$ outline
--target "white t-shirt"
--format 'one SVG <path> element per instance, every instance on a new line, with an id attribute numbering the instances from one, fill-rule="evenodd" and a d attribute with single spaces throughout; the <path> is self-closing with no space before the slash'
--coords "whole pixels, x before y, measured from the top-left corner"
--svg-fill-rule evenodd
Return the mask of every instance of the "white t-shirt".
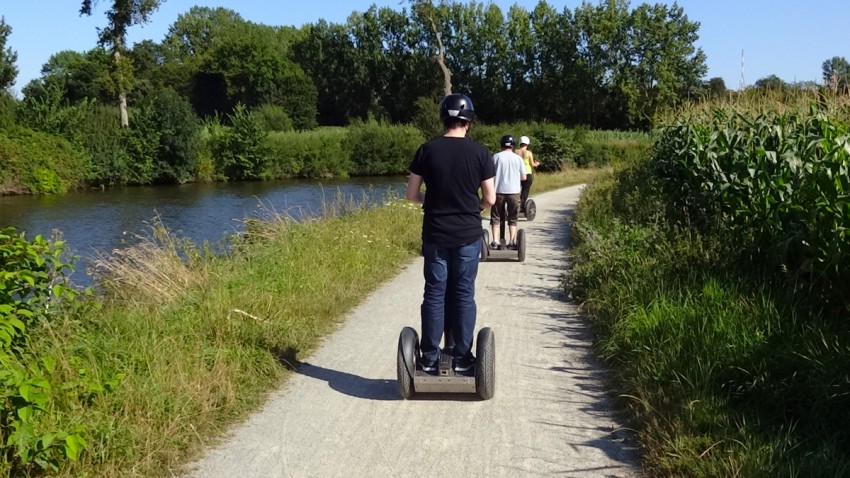
<path id="1" fill-rule="evenodd" d="M 493 156 L 496 168 L 495 187 L 497 194 L 520 194 L 521 190 L 521 177 L 525 173 L 525 169 L 523 160 L 520 156 L 509 150 L 503 150 Z"/>

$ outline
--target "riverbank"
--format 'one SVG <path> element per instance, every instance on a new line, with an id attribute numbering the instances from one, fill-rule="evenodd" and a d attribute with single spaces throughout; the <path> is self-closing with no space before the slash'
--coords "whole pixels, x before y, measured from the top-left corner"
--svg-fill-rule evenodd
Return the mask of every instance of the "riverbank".
<path id="1" fill-rule="evenodd" d="M 387 200 L 385 207 L 371 208 L 349 204 L 338 205 L 321 221 L 294 222 L 286 219 L 251 224 L 246 241 L 237 243 L 227 256 L 212 255 L 164 231 L 146 248 L 137 248 L 104 264 L 109 275 L 105 285 L 109 293 L 102 303 L 56 319 L 49 328 L 40 330 L 32 336 L 33 355 L 59 357 L 50 380 L 55 383 L 79 382 L 86 376 L 93 384 L 110 381 L 115 385 L 90 392 L 84 400 L 58 401 L 39 418 L 36 427 L 79 426 L 89 446 L 77 462 L 63 461 L 55 476 L 163 476 L 199 451 L 200 436 L 218 436 L 231 423 L 261 406 L 268 392 L 278 387 L 286 374 L 288 363 L 312 351 L 323 336 L 334 329 L 342 317 L 380 284 L 392 277 L 419 252 L 421 209 L 401 200 Z M 556 175 L 538 175 L 532 193 L 592 180 L 599 170 L 572 170 Z"/>

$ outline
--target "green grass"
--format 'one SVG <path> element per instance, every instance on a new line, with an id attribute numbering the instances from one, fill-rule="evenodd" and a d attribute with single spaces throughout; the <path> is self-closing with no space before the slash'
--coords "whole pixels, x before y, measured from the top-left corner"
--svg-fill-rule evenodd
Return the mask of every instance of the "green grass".
<path id="1" fill-rule="evenodd" d="M 584 168 L 568 168 L 560 172 L 554 173 L 535 173 L 532 185 L 532 194 L 540 193 L 556 189 L 582 184 L 590 183 L 608 173 L 609 175 L 612 170 L 612 166 L 602 166 L 604 167 Z"/>
<path id="2" fill-rule="evenodd" d="M 90 450 L 79 462 L 66 465 L 55 476 L 165 476 L 219 436 L 229 423 L 257 408 L 287 373 L 286 362 L 310 352 L 364 296 L 398 272 L 418 250 L 422 216 L 418 207 L 395 199 L 385 207 L 366 209 L 347 203 L 337 207 L 336 215 L 326 220 L 299 223 L 283 218 L 249 224 L 247 238 L 235 244 L 228 256 L 210 256 L 160 230 L 134 251 L 102 259 L 99 265 L 110 294 L 101 307 L 85 316 L 67 317 L 51 328 L 62 332 L 33 337 L 35 351 L 60 357 L 59 381 L 72 380 L 82 368 L 92 377 L 126 376 L 115 392 L 96 394 L 89 404 L 52 410 L 44 417 L 45 423 L 85 423 Z"/>
<path id="3" fill-rule="evenodd" d="M 738 267 L 725 239 L 666 225 L 660 200 L 641 171 L 629 170 L 601 178 L 585 192 L 579 206 L 575 228 L 574 268 L 566 285 L 591 319 L 597 334 L 595 345 L 602 358 L 615 370 L 614 388 L 644 448 L 644 473 L 654 477 L 705 477 L 846 476 L 850 469 L 847 397 L 850 392 L 850 332 L 843 321 L 828 318 L 802 293 L 767 275 L 765 270 L 745 264 Z"/>
<path id="4" fill-rule="evenodd" d="M 51 401 L 51 408 L 38 417 L 44 429 L 84 427 L 88 448 L 79 462 L 66 462 L 48 476 L 135 477 L 170 475 L 220 437 L 230 424 L 259 408 L 269 392 L 279 387 L 288 374 L 287 363 L 311 353 L 324 335 L 333 331 L 348 312 L 383 282 L 392 278 L 420 249 L 421 209 L 416 205 L 390 197 L 381 208 L 340 197 L 322 212 L 326 219 L 300 223 L 272 215 L 264 221 L 246 220 L 244 236 L 233 240 L 226 255 L 213 254 L 155 224 L 148 235 L 132 248 L 112 252 L 92 264 L 105 294 L 76 315 L 62 316 L 32 335 L 32 355 L 57 357 L 58 363 L 51 383 L 103 382 L 124 376 L 114 391 L 93 390 L 85 398 Z M 572 170 L 556 174 L 540 174 L 535 181 L 536 193 L 592 180 L 601 170 Z M 12 473 L 0 463 L 0 475 Z"/>

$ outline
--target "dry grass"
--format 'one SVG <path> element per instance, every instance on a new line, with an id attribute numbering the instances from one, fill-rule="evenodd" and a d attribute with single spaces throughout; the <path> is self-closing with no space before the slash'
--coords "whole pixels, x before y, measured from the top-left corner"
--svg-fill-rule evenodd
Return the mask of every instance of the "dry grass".
<path id="1" fill-rule="evenodd" d="M 205 281 L 205 272 L 201 253 L 191 240 L 177 237 L 169 233 L 158 217 L 149 226 L 149 235 L 134 235 L 135 245 L 107 252 L 100 252 L 92 262 L 91 272 L 104 290 L 119 300 L 141 304 L 165 301 L 170 302 Z"/>

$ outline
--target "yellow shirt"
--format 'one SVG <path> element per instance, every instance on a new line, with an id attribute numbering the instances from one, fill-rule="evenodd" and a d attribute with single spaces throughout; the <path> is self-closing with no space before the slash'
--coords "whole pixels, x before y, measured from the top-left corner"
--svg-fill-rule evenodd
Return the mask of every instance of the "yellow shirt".
<path id="1" fill-rule="evenodd" d="M 526 149 L 527 150 L 521 150 L 521 154 L 520 154 L 523 159 L 526 174 L 533 174 L 534 172 L 531 162 L 533 155 L 530 151 Z"/>

